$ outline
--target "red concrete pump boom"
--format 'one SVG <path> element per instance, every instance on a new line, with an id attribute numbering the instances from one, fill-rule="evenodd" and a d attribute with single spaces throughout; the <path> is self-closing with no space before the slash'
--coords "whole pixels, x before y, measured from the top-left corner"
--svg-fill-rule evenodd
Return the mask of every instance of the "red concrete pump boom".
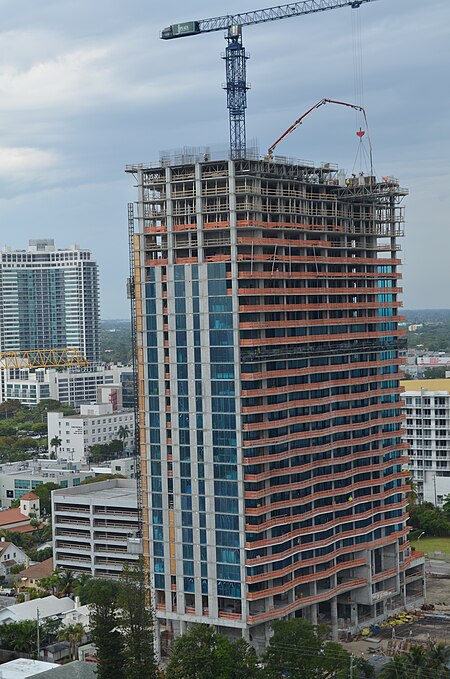
<path id="1" fill-rule="evenodd" d="M 366 113 L 364 108 L 355 104 L 324 98 L 314 105 L 295 121 L 268 149 L 268 157 L 272 158 L 275 149 L 281 141 L 298 127 L 309 114 L 323 105 L 330 103 L 345 106 L 362 112 L 366 126 L 368 130 L 368 123 Z M 360 129 L 356 134 L 361 138 L 366 133 Z M 369 147 L 371 162 L 372 166 L 372 150 L 369 138 Z"/>

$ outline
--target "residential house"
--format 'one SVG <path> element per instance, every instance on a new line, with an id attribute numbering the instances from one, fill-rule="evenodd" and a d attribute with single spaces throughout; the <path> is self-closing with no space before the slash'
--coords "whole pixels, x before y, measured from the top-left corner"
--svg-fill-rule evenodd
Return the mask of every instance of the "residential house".
<path id="1" fill-rule="evenodd" d="M 46 597 L 8 606 L 0 610 L 0 623 L 6 623 L 17 622 L 25 620 L 35 620 L 38 616 L 41 621 L 51 617 L 61 617 L 66 612 L 74 608 L 74 601 L 68 597 L 59 598 L 53 595 Z"/>
<path id="2" fill-rule="evenodd" d="M 11 542 L 6 541 L 3 537 L 0 541 L 0 577 L 6 578 L 11 572 L 11 568 L 19 564 L 28 564 L 28 558 L 26 554 L 22 549 Z"/>
<path id="3" fill-rule="evenodd" d="M 39 581 L 44 578 L 50 577 L 53 572 L 53 558 L 51 557 L 41 562 L 37 563 L 30 566 L 19 573 L 19 583 L 20 589 L 36 588 L 39 587 Z"/>

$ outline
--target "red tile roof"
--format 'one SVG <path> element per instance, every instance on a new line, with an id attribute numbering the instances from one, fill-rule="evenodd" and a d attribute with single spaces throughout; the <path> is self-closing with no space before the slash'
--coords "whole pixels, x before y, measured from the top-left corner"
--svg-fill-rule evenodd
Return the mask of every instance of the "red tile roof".
<path id="1" fill-rule="evenodd" d="M 35 500 L 40 498 L 33 492 L 29 492 L 19 498 L 22 500 Z"/>
<path id="2" fill-rule="evenodd" d="M 14 509 L 5 510 L 0 513 L 0 529 L 7 527 L 11 524 L 19 523 L 20 524 L 29 524 L 30 520 L 28 516 L 24 515 L 20 510 L 20 508 L 12 508 Z"/>

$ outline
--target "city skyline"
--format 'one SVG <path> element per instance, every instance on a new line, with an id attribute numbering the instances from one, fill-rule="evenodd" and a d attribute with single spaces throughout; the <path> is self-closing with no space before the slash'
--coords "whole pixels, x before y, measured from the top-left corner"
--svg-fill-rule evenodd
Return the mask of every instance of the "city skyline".
<path id="1" fill-rule="evenodd" d="M 169 23 L 267 6 L 257 0 L 204 3 L 192 2 L 188 8 L 178 0 L 150 8 L 141 0 L 116 8 L 101 0 L 96 3 L 44 0 L 35 8 L 24 2 L 4 2 L 3 43 L 5 56 L 0 74 L 3 138 L 0 168 L 1 187 L 0 216 L 5 231 L 0 244 L 20 248 L 29 238 L 56 237 L 62 243 L 79 242 L 93 251 L 99 263 L 101 275 L 102 318 L 128 318 L 125 280 L 128 274 L 126 202 L 133 200 L 133 184 L 123 171 L 125 164 L 159 160 L 159 150 L 212 144 L 226 149 L 228 133 L 225 94 L 219 89 L 225 77 L 220 55 L 226 45 L 220 33 L 165 43 L 159 39 L 159 31 Z M 446 307 L 446 264 L 444 230 L 449 209 L 447 155 L 448 133 L 446 89 L 441 86 L 449 67 L 450 6 L 442 0 L 425 4 L 419 0 L 383 0 L 362 6 L 357 12 L 362 27 L 364 90 L 364 103 L 369 117 L 377 175 L 395 175 L 411 191 L 407 203 L 407 238 L 404 255 L 405 308 Z M 248 138 L 258 138 L 261 153 L 293 120 L 322 97 L 355 101 L 352 26 L 353 10 L 345 9 L 245 29 L 244 42 L 251 55 L 247 73 L 253 89 L 249 93 Z M 281 146 L 278 153 L 293 157 L 335 162 L 351 172 L 357 150 L 354 117 L 351 113 L 323 108 Z M 434 245 L 441 238 L 442 248 Z"/>

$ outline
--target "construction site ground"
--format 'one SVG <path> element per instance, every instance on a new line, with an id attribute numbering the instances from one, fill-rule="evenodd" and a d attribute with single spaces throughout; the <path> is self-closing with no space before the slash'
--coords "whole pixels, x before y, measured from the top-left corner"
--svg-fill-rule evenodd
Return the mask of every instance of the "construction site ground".
<path id="1" fill-rule="evenodd" d="M 392 655 L 394 649 L 398 651 L 404 646 L 406 651 L 408 646 L 415 643 L 425 643 L 430 640 L 436 642 L 442 642 L 450 646 L 450 561 L 426 560 L 426 604 L 434 606 L 434 610 L 421 610 L 412 622 L 390 627 L 384 627 L 375 633 L 371 634 L 369 638 L 357 637 L 347 642 L 341 642 L 346 650 L 358 656 L 370 657 L 369 648 L 376 646 L 376 640 L 380 640 L 379 652 L 383 655 Z"/>

